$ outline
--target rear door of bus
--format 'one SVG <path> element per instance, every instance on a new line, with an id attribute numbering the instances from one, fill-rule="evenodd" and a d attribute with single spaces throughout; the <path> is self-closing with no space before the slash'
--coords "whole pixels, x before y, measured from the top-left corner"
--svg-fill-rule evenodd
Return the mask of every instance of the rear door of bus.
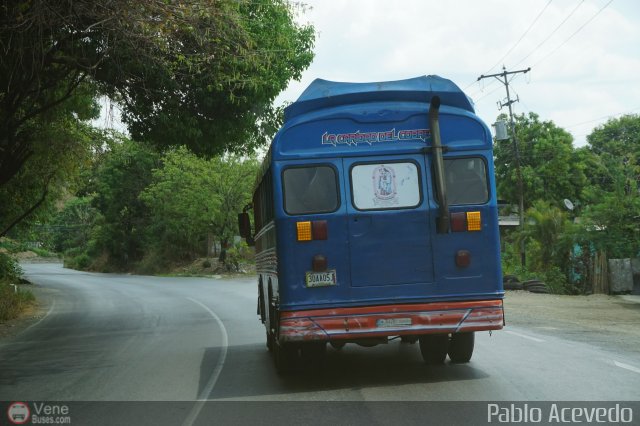
<path id="1" fill-rule="evenodd" d="M 430 210 L 430 194 L 425 156 L 417 154 L 377 157 L 367 157 L 347 158 L 343 160 L 344 182 L 347 193 L 348 232 L 352 291 L 373 294 L 372 286 L 378 288 L 377 294 L 423 295 L 433 286 L 434 276 Z"/>

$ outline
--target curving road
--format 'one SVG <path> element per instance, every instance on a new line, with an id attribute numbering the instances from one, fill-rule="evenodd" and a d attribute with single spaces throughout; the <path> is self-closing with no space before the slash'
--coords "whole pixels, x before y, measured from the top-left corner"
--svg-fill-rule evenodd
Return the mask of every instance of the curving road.
<path id="1" fill-rule="evenodd" d="M 64 269 L 59 264 L 26 264 L 23 268 L 49 310 L 44 318 L 17 336 L 0 343 L 0 401 L 30 400 L 87 401 L 187 401 L 180 414 L 183 424 L 191 424 L 199 417 L 205 400 L 298 401 L 584 401 L 592 400 L 640 401 L 640 358 L 637 352 L 604 349 L 568 340 L 558 335 L 507 326 L 504 331 L 477 334 L 475 354 L 470 364 L 427 367 L 422 361 L 417 345 L 403 344 L 396 341 L 369 349 L 348 344 L 341 352 L 328 347 L 325 368 L 321 376 L 297 375 L 282 378 L 275 373 L 272 360 L 264 345 L 264 331 L 256 316 L 255 283 L 253 278 L 229 279 L 173 278 L 87 273 Z"/>

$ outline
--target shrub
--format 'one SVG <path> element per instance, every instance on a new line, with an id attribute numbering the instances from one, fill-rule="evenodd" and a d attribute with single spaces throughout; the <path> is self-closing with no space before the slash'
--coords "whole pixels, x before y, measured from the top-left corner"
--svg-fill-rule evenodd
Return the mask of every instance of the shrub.
<path id="1" fill-rule="evenodd" d="M 16 284 L 20 282 L 22 273 L 23 272 L 18 263 L 8 255 L 4 253 L 0 253 L 0 321 L 5 321 L 17 317 L 19 313 L 35 299 L 32 293 L 24 290 L 16 292 L 11 284 Z"/>
<path id="2" fill-rule="evenodd" d="M 0 321 L 6 321 L 15 318 L 28 306 L 36 299 L 30 291 L 21 290 L 17 292 L 15 292 L 13 287 L 7 283 L 0 283 Z"/>
<path id="3" fill-rule="evenodd" d="M 0 253 L 0 282 L 9 283 L 18 283 L 20 279 L 23 272 L 22 269 L 16 261 L 8 255 L 4 253 Z"/>

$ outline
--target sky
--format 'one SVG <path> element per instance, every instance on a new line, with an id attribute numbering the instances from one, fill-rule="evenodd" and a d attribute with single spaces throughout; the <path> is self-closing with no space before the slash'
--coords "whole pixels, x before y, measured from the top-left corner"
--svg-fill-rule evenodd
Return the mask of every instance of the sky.
<path id="1" fill-rule="evenodd" d="M 316 29 L 315 59 L 299 81 L 292 81 L 284 92 L 276 99 L 276 103 L 293 102 L 315 78 L 337 81 L 364 82 L 396 80 L 424 75 L 437 75 L 452 80 L 474 101 L 477 113 L 489 126 L 501 112 L 497 104 L 506 100 L 505 87 L 493 77 L 477 82 L 478 76 L 502 72 L 503 65 L 509 71 L 531 68 L 529 73 L 511 75 L 510 91 L 520 101 L 512 105 L 516 114 L 536 112 L 543 121 L 551 121 L 573 134 L 575 147 L 586 145 L 587 135 L 596 127 L 624 114 L 640 114 L 640 0 L 303 0 L 309 8 L 297 16 L 299 23 L 311 23 Z"/>

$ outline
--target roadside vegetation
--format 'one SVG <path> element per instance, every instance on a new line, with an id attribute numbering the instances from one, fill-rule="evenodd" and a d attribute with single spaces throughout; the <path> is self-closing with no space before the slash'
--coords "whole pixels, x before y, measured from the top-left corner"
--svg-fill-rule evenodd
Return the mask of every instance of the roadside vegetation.
<path id="1" fill-rule="evenodd" d="M 535 114 L 518 116 L 516 125 L 521 156 L 524 192 L 525 214 L 524 229 L 515 228 L 503 234 L 503 274 L 518 277 L 521 281 L 533 279 L 543 281 L 550 292 L 561 294 L 587 294 L 592 292 L 595 255 L 599 254 L 609 259 L 640 257 L 640 115 L 629 115 L 610 120 L 587 136 L 587 147 L 573 148 L 571 135 L 551 122 L 544 122 Z M 517 185 L 513 145 L 510 140 L 495 142 L 496 172 L 498 196 L 514 206 L 518 204 Z M 505 208 L 503 214 L 518 214 L 511 208 Z M 525 250 L 525 265 L 521 263 L 521 247 Z M 571 210 L 565 206 L 565 198 L 574 206 Z"/>
<path id="2" fill-rule="evenodd" d="M 22 271 L 17 261 L 4 251 L 0 251 L 0 322 L 2 322 L 16 318 L 27 307 L 34 303 L 35 299 L 33 295 L 30 291 L 14 287 L 22 282 L 21 277 Z"/>

